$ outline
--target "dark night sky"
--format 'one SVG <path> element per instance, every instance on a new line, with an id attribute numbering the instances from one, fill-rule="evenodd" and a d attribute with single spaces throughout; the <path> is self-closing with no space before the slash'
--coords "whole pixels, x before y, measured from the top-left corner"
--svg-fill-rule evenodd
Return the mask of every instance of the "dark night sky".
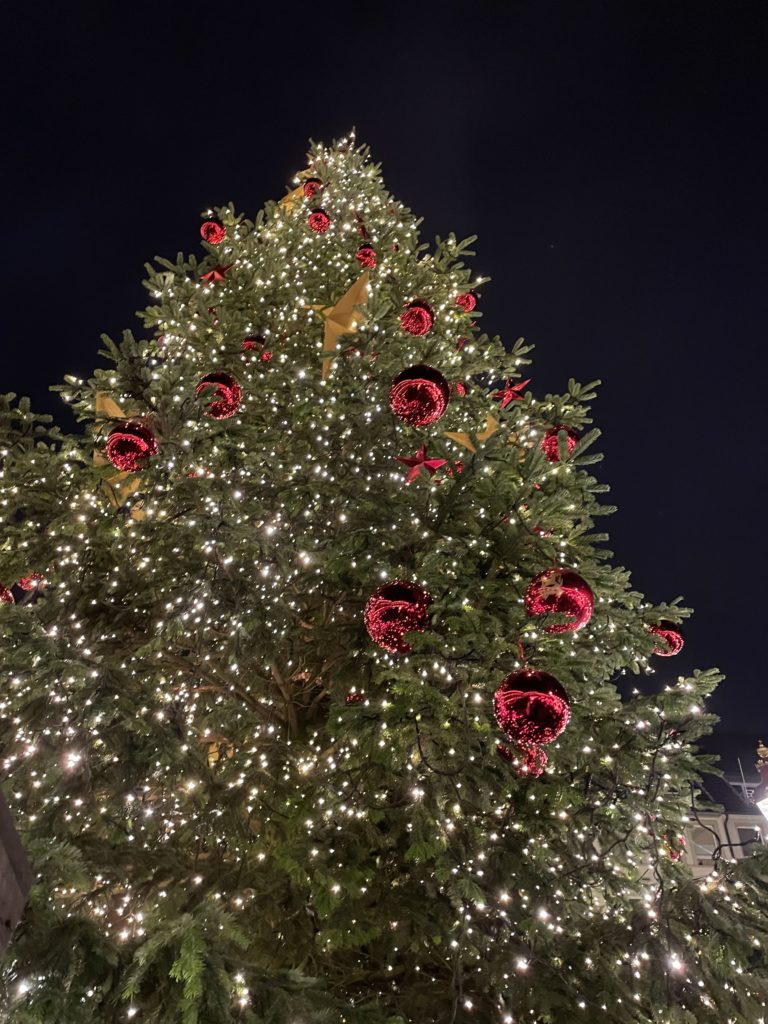
<path id="1" fill-rule="evenodd" d="M 307 139 L 341 136 L 352 124 L 382 162 L 390 190 L 425 218 L 425 234 L 480 234 L 475 269 L 494 278 L 482 299 L 485 329 L 511 340 L 522 334 L 537 345 L 532 376 L 537 393 L 564 389 L 569 376 L 605 381 L 595 412 L 604 434 L 602 475 L 621 510 L 609 523 L 617 560 L 634 568 L 634 583 L 654 601 L 681 595 L 697 609 L 682 656 L 660 664 L 659 676 L 717 664 L 729 677 L 712 703 L 727 732 L 768 738 L 763 659 L 766 606 L 764 395 L 766 313 L 768 34 L 760 0 L 722 3 L 524 2 L 418 4 L 410 4 L 236 5 L 121 5 L 126 17 L 106 24 L 106 4 L 91 16 L 71 5 L 31 4 L 4 11 L 2 76 L 5 191 L 5 316 L 1 389 L 24 393 L 68 425 L 60 400 L 46 391 L 67 372 L 90 375 L 100 334 L 138 326 L 132 312 L 146 303 L 140 285 L 144 260 L 196 247 L 199 210 L 231 199 L 249 214 L 282 191 L 302 162 Z"/>

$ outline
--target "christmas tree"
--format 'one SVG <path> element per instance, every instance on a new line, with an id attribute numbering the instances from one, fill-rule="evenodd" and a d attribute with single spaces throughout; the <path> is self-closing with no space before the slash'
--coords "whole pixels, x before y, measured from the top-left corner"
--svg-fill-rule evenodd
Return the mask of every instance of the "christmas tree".
<path id="1" fill-rule="evenodd" d="M 315 144 L 293 190 L 249 222 L 230 206 L 205 213 L 201 254 L 149 266 L 142 336 L 103 341 L 110 367 L 60 387 L 84 428 L 68 437 L 7 395 L 1 405 L 0 734 L 4 787 L 35 871 L 36 886 L 1 971 L 0 1019 L 5 1024 L 79 1024 L 87 1022 L 434 1024 L 755 1023 L 766 1016 L 768 903 L 762 858 L 719 863 L 708 879 L 695 882 L 679 853 L 695 780 L 707 765 L 694 744 L 713 724 L 702 705 L 720 677 L 712 670 L 660 684 L 647 674 L 682 644 L 680 603 L 652 605 L 631 588 L 629 572 L 612 564 L 596 519 L 606 514 L 589 411 L 595 388 L 570 381 L 565 395 L 538 395 L 525 377 L 529 348 L 520 340 L 508 347 L 480 331 L 482 285 L 464 264 L 473 240 L 420 244 L 415 216 L 389 195 L 367 151 L 347 138 L 329 148 Z"/>

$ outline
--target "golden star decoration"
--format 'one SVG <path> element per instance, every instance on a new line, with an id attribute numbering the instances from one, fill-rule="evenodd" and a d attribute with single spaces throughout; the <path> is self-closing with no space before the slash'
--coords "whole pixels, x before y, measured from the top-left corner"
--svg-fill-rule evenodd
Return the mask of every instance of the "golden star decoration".
<path id="1" fill-rule="evenodd" d="M 142 482 L 140 476 L 134 473 L 120 471 L 102 481 L 102 487 L 110 502 L 115 508 L 121 508 L 125 503 L 126 499 L 139 490 Z M 95 409 L 97 416 L 114 420 L 124 421 L 131 418 L 132 414 L 125 413 L 111 397 L 104 393 L 96 392 Z M 141 504 L 134 504 L 131 509 L 130 514 L 132 519 L 139 521 L 145 519 L 145 513 Z M 100 449 L 96 448 L 93 454 L 94 465 L 99 466 L 106 465 L 109 461 Z"/>
<path id="2" fill-rule="evenodd" d="M 363 315 L 359 307 L 366 306 L 370 289 L 369 276 L 367 270 L 359 277 L 342 297 L 332 307 L 312 306 L 324 319 L 324 331 L 323 352 L 333 353 L 323 359 L 322 370 L 322 378 L 327 379 L 330 374 L 333 357 L 337 350 L 338 339 L 345 334 L 355 333 L 363 319 Z"/>
<path id="3" fill-rule="evenodd" d="M 496 431 L 500 424 L 491 414 L 487 414 L 486 423 L 486 428 L 474 435 L 474 443 L 469 433 L 463 432 L 445 432 L 444 436 L 468 449 L 470 452 L 475 453 L 477 449 L 475 442 L 479 443 L 483 443 L 489 439 Z"/>

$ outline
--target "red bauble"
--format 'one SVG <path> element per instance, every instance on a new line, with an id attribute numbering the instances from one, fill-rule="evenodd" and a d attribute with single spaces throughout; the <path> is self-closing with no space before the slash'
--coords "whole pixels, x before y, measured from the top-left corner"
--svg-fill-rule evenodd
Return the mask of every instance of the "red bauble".
<path id="1" fill-rule="evenodd" d="M 460 294 L 456 297 L 456 303 L 464 312 L 471 312 L 476 308 L 477 302 L 476 295 L 471 291 L 467 291 L 467 292 Z"/>
<path id="2" fill-rule="evenodd" d="M 676 655 L 680 652 L 684 645 L 684 639 L 677 625 L 667 620 L 661 622 L 656 626 L 649 627 L 649 632 L 659 639 L 653 649 L 653 653 L 660 656 L 667 657 Z"/>
<path id="3" fill-rule="evenodd" d="M 494 695 L 494 710 L 498 724 L 509 740 L 525 749 L 551 743 L 565 730 L 570 717 L 570 701 L 562 685 L 553 676 L 541 671 L 526 669 L 507 675 Z"/>
<path id="4" fill-rule="evenodd" d="M 44 575 L 41 573 L 33 573 L 28 576 L 22 577 L 18 582 L 18 586 L 25 591 L 31 591 L 35 589 L 44 582 Z"/>
<path id="5" fill-rule="evenodd" d="M 408 305 L 400 317 L 401 326 L 407 332 L 416 336 L 426 335 L 432 328 L 434 323 L 434 315 L 429 305 L 420 300 L 415 300 Z"/>
<path id="6" fill-rule="evenodd" d="M 368 243 L 361 244 L 356 252 L 355 257 L 364 268 L 371 269 L 375 268 L 377 264 L 377 254 L 374 248 Z"/>
<path id="7" fill-rule="evenodd" d="M 318 209 L 309 214 L 308 221 L 309 226 L 315 233 L 325 233 L 330 226 L 331 219 L 327 213 L 322 209 Z"/>
<path id="8" fill-rule="evenodd" d="M 453 392 L 459 397 L 464 397 L 468 392 L 468 385 L 463 381 L 460 380 L 453 382 L 452 387 Z"/>
<path id="9" fill-rule="evenodd" d="M 305 197 L 311 198 L 320 193 L 324 187 L 323 183 L 320 178 L 313 177 L 305 180 L 302 187 Z"/>
<path id="10" fill-rule="evenodd" d="M 269 362 L 272 358 L 272 352 L 266 349 L 266 341 L 261 335 L 256 336 L 251 336 L 244 339 L 242 345 L 243 352 L 252 351 L 256 351 L 260 352 L 260 358 L 262 362 Z"/>
<path id="11" fill-rule="evenodd" d="M 540 447 L 549 462 L 560 462 L 559 443 L 558 439 L 561 432 L 566 432 L 567 448 L 569 453 L 573 452 L 577 445 L 579 440 L 579 435 L 569 427 L 561 424 L 551 428 L 545 433 L 541 441 Z"/>
<path id="12" fill-rule="evenodd" d="M 106 443 L 106 455 L 110 462 L 120 471 L 133 472 L 141 468 L 145 460 L 157 454 L 159 448 L 157 440 L 152 432 L 144 423 L 137 421 L 129 421 L 111 430 Z"/>
<path id="13" fill-rule="evenodd" d="M 15 600 L 11 591 L 3 585 L 0 584 L 0 603 L 14 604 Z"/>
<path id="14" fill-rule="evenodd" d="M 498 754 L 503 760 L 516 766 L 519 775 L 529 775 L 536 778 L 541 775 L 548 761 L 547 753 L 540 747 L 534 746 L 521 746 L 519 753 L 505 744 L 499 743 L 496 748 Z"/>
<path id="15" fill-rule="evenodd" d="M 411 632 L 424 632 L 428 623 L 428 611 L 432 598 L 426 591 L 414 583 L 397 579 L 381 586 L 370 597 L 365 607 L 364 616 L 366 628 L 372 640 L 386 651 L 393 653 L 407 653 L 412 649 L 403 639 L 404 635 Z"/>
<path id="16" fill-rule="evenodd" d="M 214 396 L 207 406 L 206 413 L 209 417 L 216 419 L 230 418 L 236 414 L 240 407 L 242 396 L 242 389 L 237 379 L 227 371 L 217 371 L 205 375 L 196 386 L 196 394 L 208 393 L 208 389 L 212 389 Z"/>
<path id="17" fill-rule="evenodd" d="M 550 633 L 560 633 L 579 630 L 588 623 L 593 613 L 594 597 L 591 589 L 584 579 L 574 571 L 569 569 L 553 568 L 538 574 L 527 587 L 524 600 L 527 613 L 532 616 L 551 614 L 556 613 L 567 617 L 567 621 L 546 626 L 543 632 Z"/>
<path id="18" fill-rule="evenodd" d="M 221 243 L 226 236 L 226 230 L 222 223 L 214 218 L 203 222 L 200 228 L 200 233 L 203 240 L 212 245 L 217 245 Z"/>
<path id="19" fill-rule="evenodd" d="M 357 692 L 351 692 L 346 695 L 345 699 L 345 703 L 349 705 L 361 702 L 364 700 L 364 694 Z"/>
<path id="20" fill-rule="evenodd" d="M 450 389 L 446 380 L 440 372 L 426 365 L 416 365 L 406 369 L 395 379 L 390 388 L 390 405 L 396 416 L 411 426 L 424 426 L 436 421 L 445 413 L 450 397 Z"/>

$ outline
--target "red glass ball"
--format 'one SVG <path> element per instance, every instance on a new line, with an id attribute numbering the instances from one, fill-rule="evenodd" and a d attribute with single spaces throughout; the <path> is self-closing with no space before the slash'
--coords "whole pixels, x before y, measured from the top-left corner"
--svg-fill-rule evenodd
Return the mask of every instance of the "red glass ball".
<path id="1" fill-rule="evenodd" d="M 450 397 L 450 388 L 446 380 L 440 372 L 426 365 L 417 365 L 405 369 L 392 383 L 389 394 L 391 407 L 396 416 L 411 426 L 424 426 L 436 421 L 445 413 Z"/>
<path id="2" fill-rule="evenodd" d="M 408 653 L 412 648 L 402 639 L 406 634 L 412 632 L 423 632 L 428 624 L 428 612 L 432 597 L 422 588 L 411 582 L 400 580 L 393 580 L 378 588 L 370 597 L 365 607 L 364 616 L 366 628 L 372 640 L 383 649 L 392 653 Z"/>
<path id="3" fill-rule="evenodd" d="M 477 299 L 475 295 L 472 291 L 467 291 L 467 292 L 460 294 L 456 298 L 456 303 L 464 312 L 472 312 L 476 307 L 477 303 Z"/>
<path id="4" fill-rule="evenodd" d="M 106 455 L 110 462 L 120 471 L 133 472 L 141 468 L 145 460 L 157 454 L 159 448 L 157 440 L 151 430 L 144 424 L 138 421 L 129 421 L 111 430 L 106 443 Z"/>
<path id="5" fill-rule="evenodd" d="M 570 718 L 570 703 L 567 693 L 557 680 L 545 672 L 526 669 L 510 674 L 504 679 L 494 695 L 494 709 L 497 723 L 508 739 L 524 748 L 551 743 L 565 730 Z"/>
<path id="6" fill-rule="evenodd" d="M 368 269 L 372 269 L 376 267 L 377 263 L 377 254 L 375 250 L 371 245 L 365 243 L 360 245 L 356 252 L 355 257 L 362 266 Z"/>
<path id="7" fill-rule="evenodd" d="M 330 226 L 331 219 L 327 213 L 322 209 L 318 209 L 309 214 L 308 219 L 309 226 L 315 233 L 325 233 Z"/>
<path id="8" fill-rule="evenodd" d="M 588 623 L 592 615 L 594 606 L 594 596 L 591 589 L 584 579 L 573 570 L 554 568 L 540 573 L 531 581 L 526 590 L 524 600 L 526 611 L 531 616 L 555 614 L 566 616 L 568 621 L 549 625 L 543 628 L 545 633 L 560 633 L 579 630 Z"/>
<path id="9" fill-rule="evenodd" d="M 682 649 L 684 645 L 684 640 L 678 626 L 671 622 L 665 620 L 661 622 L 656 626 L 650 627 L 649 632 L 659 639 L 653 649 L 654 654 L 664 657 L 676 656 Z"/>
<path id="10" fill-rule="evenodd" d="M 242 397 L 242 389 L 237 379 L 231 374 L 225 371 L 217 371 L 205 375 L 197 385 L 195 390 L 197 395 L 212 392 L 213 396 L 209 402 L 206 413 L 209 417 L 216 419 L 223 419 L 233 417 L 240 408 Z"/>
<path id="11" fill-rule="evenodd" d="M 573 452 L 577 445 L 579 440 L 579 435 L 569 427 L 561 424 L 551 428 L 545 433 L 540 444 L 540 447 L 549 462 L 560 462 L 559 443 L 558 439 L 561 432 L 566 432 L 567 448 L 569 453 Z"/>
<path id="12" fill-rule="evenodd" d="M 18 586 L 25 591 L 32 591 L 44 581 L 44 575 L 41 573 L 33 573 L 28 576 L 22 577 L 18 582 Z"/>
<path id="13" fill-rule="evenodd" d="M 0 585 L 0 603 L 14 604 L 15 600 L 12 593 L 9 589 L 2 585 Z"/>
<path id="14" fill-rule="evenodd" d="M 220 221 L 214 219 L 210 219 L 203 222 L 200 228 L 200 234 L 204 241 L 213 245 L 217 245 L 221 243 L 226 236 L 226 229 Z"/>
<path id="15" fill-rule="evenodd" d="M 324 187 L 322 180 L 316 177 L 312 177 L 305 180 L 302 187 L 305 198 L 311 198 L 320 193 Z"/>
<path id="16" fill-rule="evenodd" d="M 416 336 L 426 335 L 432 328 L 434 323 L 434 315 L 429 305 L 420 300 L 415 300 L 408 305 L 400 317 L 401 327 L 407 332 Z"/>

